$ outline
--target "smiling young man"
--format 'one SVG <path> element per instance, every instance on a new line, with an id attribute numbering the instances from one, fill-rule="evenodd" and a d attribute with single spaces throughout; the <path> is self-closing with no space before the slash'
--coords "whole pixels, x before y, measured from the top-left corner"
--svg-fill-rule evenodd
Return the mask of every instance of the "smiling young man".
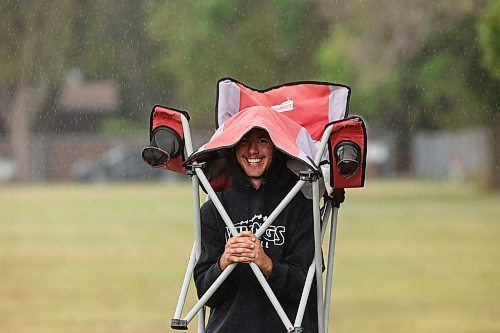
<path id="1" fill-rule="evenodd" d="M 237 161 L 243 169 L 249 180 L 252 186 L 258 189 L 263 181 L 264 175 L 270 165 L 272 160 L 274 147 L 268 133 L 262 129 L 255 128 L 244 136 L 239 142 L 235 151 Z"/>
<path id="2" fill-rule="evenodd" d="M 206 202 L 201 209 L 202 243 L 202 250 L 194 272 L 195 282 L 199 297 L 203 295 L 222 272 L 232 263 L 240 263 L 209 300 L 207 304 L 211 309 L 206 329 L 206 333 L 232 332 L 247 333 L 275 333 L 286 332 L 285 327 L 247 263 L 253 262 L 260 268 L 291 321 L 294 321 L 308 269 L 314 254 L 312 203 L 299 192 L 259 240 L 254 234 L 294 185 L 294 175 L 285 165 L 288 157 L 276 149 L 267 131 L 255 127 L 241 138 L 232 151 L 230 161 L 232 187 L 217 194 L 240 234 L 233 238 L 211 201 Z M 316 300 L 312 291 L 303 321 L 304 332 L 317 333 Z"/>

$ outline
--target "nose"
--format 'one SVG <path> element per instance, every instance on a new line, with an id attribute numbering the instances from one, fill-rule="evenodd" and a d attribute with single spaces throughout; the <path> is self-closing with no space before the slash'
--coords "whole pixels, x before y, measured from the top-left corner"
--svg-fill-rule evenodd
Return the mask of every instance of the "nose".
<path id="1" fill-rule="evenodd" d="M 258 140 L 254 138 L 252 138 L 249 143 L 248 152 L 251 153 L 257 153 L 258 151 Z"/>

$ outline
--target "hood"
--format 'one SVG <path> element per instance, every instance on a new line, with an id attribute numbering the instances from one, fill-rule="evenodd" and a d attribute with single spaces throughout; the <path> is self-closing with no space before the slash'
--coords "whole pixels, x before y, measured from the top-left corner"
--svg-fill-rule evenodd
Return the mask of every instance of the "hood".
<path id="1" fill-rule="evenodd" d="M 317 148 L 307 130 L 286 116 L 270 108 L 262 106 L 253 106 L 239 112 L 220 126 L 209 141 L 186 159 L 185 166 L 189 166 L 195 163 L 205 163 L 204 171 L 216 192 L 229 188 L 234 180 L 229 178 L 229 168 L 241 168 L 234 165 L 234 155 L 232 151 L 235 146 L 245 134 L 254 128 L 259 128 L 267 131 L 277 151 L 283 155 L 279 160 L 295 160 L 301 170 L 312 170 L 319 173 L 318 168 L 313 161 Z"/>

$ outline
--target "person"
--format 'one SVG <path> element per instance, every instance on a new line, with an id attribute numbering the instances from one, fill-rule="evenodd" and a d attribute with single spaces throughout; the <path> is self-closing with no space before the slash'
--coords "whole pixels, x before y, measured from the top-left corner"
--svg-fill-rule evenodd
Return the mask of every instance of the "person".
<path id="1" fill-rule="evenodd" d="M 232 187 L 217 194 L 239 234 L 233 237 L 212 202 L 208 201 L 201 207 L 201 253 L 194 270 L 195 283 L 199 298 L 203 295 L 223 271 L 231 264 L 235 263 L 239 264 L 211 297 L 206 304 L 211 309 L 206 328 L 206 333 L 229 333 L 233 332 L 246 333 L 278 333 L 287 331 L 278 315 L 248 264 L 253 262 L 259 267 L 290 320 L 294 322 L 309 266 L 314 255 L 313 214 L 311 200 L 306 199 L 300 191 L 269 227 L 259 240 L 254 234 L 257 230 L 295 184 L 294 175 L 286 166 L 287 155 L 276 149 L 267 131 L 255 127 L 245 134 L 232 150 L 228 161 Z M 311 289 L 302 324 L 305 332 L 317 333 L 317 311 L 314 285 Z"/>

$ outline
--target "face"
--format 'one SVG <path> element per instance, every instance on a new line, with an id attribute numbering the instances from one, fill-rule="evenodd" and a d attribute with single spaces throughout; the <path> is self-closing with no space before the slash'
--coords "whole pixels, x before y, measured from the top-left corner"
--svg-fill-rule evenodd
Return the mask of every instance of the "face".
<path id="1" fill-rule="evenodd" d="M 243 137 L 236 146 L 236 158 L 246 174 L 254 188 L 259 188 L 263 180 L 264 175 L 272 160 L 274 146 L 267 132 L 261 129 L 253 129 Z"/>

